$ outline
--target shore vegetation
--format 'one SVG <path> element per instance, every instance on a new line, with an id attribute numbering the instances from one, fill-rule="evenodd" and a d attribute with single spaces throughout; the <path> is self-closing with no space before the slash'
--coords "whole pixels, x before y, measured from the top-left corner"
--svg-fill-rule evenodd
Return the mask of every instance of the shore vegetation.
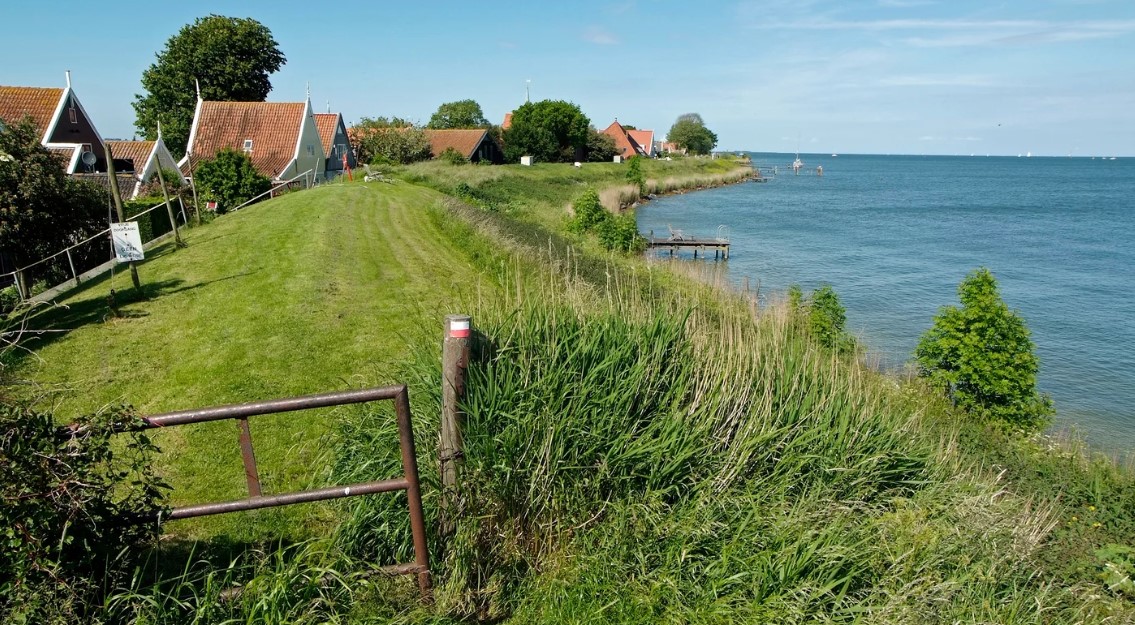
<path id="1" fill-rule="evenodd" d="M 771 305 L 620 252 L 607 252 L 599 238 L 571 231 L 573 219 L 598 224 L 615 214 L 598 200 L 606 188 L 627 184 L 625 164 L 473 166 L 434 161 L 390 168 L 390 181 L 338 183 L 273 199 L 186 231 L 187 248 L 161 247 L 140 266 L 144 290 L 110 311 L 105 295 L 130 283 L 122 273 L 92 281 L 25 320 L 28 350 L 5 353 L 9 400 L 52 412 L 56 425 L 128 402 L 141 414 L 397 382 L 409 385 L 435 589 L 432 602 L 422 602 L 412 578 L 374 575 L 373 568 L 413 559 L 403 493 L 167 523 L 124 575 L 107 576 L 91 600 L 89 622 L 200 623 L 733 623 L 1120 623 L 1135 620 L 1135 472 L 1072 441 L 1002 428 L 971 417 L 924 377 L 880 374 L 842 344 L 843 310 L 834 291 Z M 401 459 L 390 406 L 377 404 L 254 419 L 251 427 L 267 493 L 397 476 Z M 236 427 L 216 423 L 154 432 L 153 472 L 172 487 L 156 506 L 243 497 Z M 477 331 L 467 368 L 460 495 L 453 532 L 442 533 L 437 441 L 441 403 L 440 332 L 445 314 L 470 313 Z M 739 164 L 722 158 L 642 162 L 645 181 L 672 180 L 675 189 L 732 177 Z"/>

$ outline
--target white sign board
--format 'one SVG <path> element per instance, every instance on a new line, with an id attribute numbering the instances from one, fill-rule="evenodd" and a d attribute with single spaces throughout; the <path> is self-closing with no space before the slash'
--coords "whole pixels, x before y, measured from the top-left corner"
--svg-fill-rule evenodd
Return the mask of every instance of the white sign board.
<path id="1" fill-rule="evenodd" d="M 126 222 L 124 223 L 111 223 L 111 229 L 112 241 L 116 257 L 119 262 L 139 261 L 144 260 L 144 256 L 141 239 L 137 222 Z"/>

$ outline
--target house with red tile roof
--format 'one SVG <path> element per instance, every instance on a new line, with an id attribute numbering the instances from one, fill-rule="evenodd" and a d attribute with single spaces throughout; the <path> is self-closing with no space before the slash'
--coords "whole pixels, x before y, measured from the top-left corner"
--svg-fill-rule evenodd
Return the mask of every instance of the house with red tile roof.
<path id="1" fill-rule="evenodd" d="M 353 151 L 349 135 L 341 114 L 337 113 L 316 113 L 314 117 L 324 151 L 327 156 L 325 172 L 326 178 L 332 178 L 342 173 L 345 165 L 353 169 L 357 166 L 356 157 Z"/>
<path id="2" fill-rule="evenodd" d="M 653 130 L 626 129 L 628 134 L 642 150 L 642 155 L 651 158 L 655 156 L 654 143 L 654 134 Z"/>
<path id="3" fill-rule="evenodd" d="M 628 131 L 616 120 L 600 133 L 614 138 L 616 150 L 616 156 L 621 156 L 624 160 L 636 155 L 646 155 L 647 152 Z"/>
<path id="4" fill-rule="evenodd" d="M 0 86 L 0 124 L 14 124 L 28 117 L 41 136 L 40 143 L 58 156 L 68 174 L 83 172 L 107 172 L 103 140 L 73 90 L 68 71 L 66 88 Z M 86 153 L 93 154 L 93 164 L 88 165 L 83 159 Z"/>
<path id="5" fill-rule="evenodd" d="M 120 192 L 124 198 L 134 199 L 156 173 L 159 167 L 168 170 L 178 171 L 178 163 L 164 143 L 159 132 L 159 137 L 153 141 L 127 141 L 107 140 L 106 144 L 110 146 L 116 162 L 116 173 L 127 173 L 132 170 L 119 171 L 117 164 L 123 161 L 129 161 L 133 163 L 133 184 L 129 187 L 123 187 L 120 183 Z M 172 181 L 166 179 L 167 185 Z"/>
<path id="6" fill-rule="evenodd" d="M 472 163 L 485 162 L 496 164 L 504 163 L 504 154 L 501 147 L 487 129 L 445 129 L 441 130 L 425 129 L 424 131 L 431 144 L 431 154 L 433 158 L 437 158 L 448 149 L 452 148 Z"/>
<path id="7" fill-rule="evenodd" d="M 182 172 L 189 175 L 199 162 L 212 158 L 223 149 L 231 149 L 248 155 L 257 171 L 275 181 L 281 182 L 306 174 L 309 180 L 323 178 L 326 169 L 327 157 L 309 100 L 291 103 L 267 102 L 227 102 L 205 101 L 198 98 L 186 154 L 178 164 Z"/>

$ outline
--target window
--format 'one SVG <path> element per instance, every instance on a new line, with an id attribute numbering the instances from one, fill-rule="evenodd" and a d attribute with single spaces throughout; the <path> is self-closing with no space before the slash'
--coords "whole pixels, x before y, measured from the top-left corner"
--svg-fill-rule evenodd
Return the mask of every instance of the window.
<path id="1" fill-rule="evenodd" d="M 313 155 L 314 154 L 313 145 L 309 144 L 305 147 L 307 147 L 307 151 L 309 155 Z"/>
<path id="2" fill-rule="evenodd" d="M 253 139 L 245 139 L 243 143 L 243 151 L 246 153 L 251 153 L 253 146 Z"/>
<path id="3" fill-rule="evenodd" d="M 71 124 L 77 124 L 78 122 L 77 116 L 77 112 L 75 108 L 72 104 L 68 111 L 69 115 L 69 120 Z"/>

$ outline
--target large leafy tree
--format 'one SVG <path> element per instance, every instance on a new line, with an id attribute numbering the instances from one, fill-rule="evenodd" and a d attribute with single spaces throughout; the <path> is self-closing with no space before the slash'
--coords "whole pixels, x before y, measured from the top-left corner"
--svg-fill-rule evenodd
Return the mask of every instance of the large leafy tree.
<path id="1" fill-rule="evenodd" d="M 547 162 L 570 162 L 582 157 L 587 145 L 590 122 L 577 105 L 563 101 L 544 100 L 536 103 L 527 102 L 513 112 L 510 128 L 504 133 L 506 160 L 514 162 L 524 155 L 530 155 Z"/>
<path id="2" fill-rule="evenodd" d="M 693 154 L 708 154 L 717 144 L 718 136 L 707 128 L 701 116 L 696 113 L 688 113 L 679 116 L 668 132 L 667 140 L 687 150 Z"/>
<path id="3" fill-rule="evenodd" d="M 406 164 L 431 159 L 431 145 L 424 131 L 411 122 L 397 117 L 387 118 L 383 117 L 373 118 L 363 117 L 359 124 L 352 128 L 353 141 L 356 147 L 358 161 L 370 163 L 385 162 Z"/>
<path id="4" fill-rule="evenodd" d="M 441 104 L 429 121 L 426 127 L 432 129 L 486 128 L 491 125 L 485 117 L 481 107 L 477 102 L 470 99 Z"/>
<path id="5" fill-rule="evenodd" d="M 106 194 L 98 186 L 66 176 L 57 157 L 40 145 L 38 132 L 29 119 L 0 123 L 0 250 L 11 255 L 17 264 L 23 265 L 46 257 L 107 227 L 107 211 Z M 66 277 L 64 267 L 48 263 L 37 266 L 28 279 L 61 280 Z M 76 265 L 85 265 L 86 259 L 80 257 L 93 252 L 89 245 L 72 253 Z M 105 253 L 105 247 L 98 246 L 97 252 Z"/>
<path id="6" fill-rule="evenodd" d="M 149 139 L 155 139 L 159 120 L 162 126 L 164 142 L 174 154 L 183 154 L 186 148 L 196 101 L 195 80 L 199 82 L 202 98 L 212 101 L 264 101 L 271 90 L 269 77 L 287 62 L 268 28 L 254 19 L 210 15 L 185 26 L 167 41 L 165 49 L 157 54 L 157 61 L 143 72 L 141 83 L 146 93 L 135 95 L 136 126 Z"/>
<path id="7" fill-rule="evenodd" d="M 1053 411 L 1051 399 L 1037 391 L 1036 378 L 1040 364 L 1024 320 L 1007 306 L 1000 296 L 995 278 L 986 268 L 979 268 L 968 275 L 957 288 L 962 307 L 944 306 L 934 320 L 934 324 L 922 337 L 915 352 L 920 374 L 944 391 L 956 405 L 972 413 L 1031 429 L 1043 426 Z"/>

